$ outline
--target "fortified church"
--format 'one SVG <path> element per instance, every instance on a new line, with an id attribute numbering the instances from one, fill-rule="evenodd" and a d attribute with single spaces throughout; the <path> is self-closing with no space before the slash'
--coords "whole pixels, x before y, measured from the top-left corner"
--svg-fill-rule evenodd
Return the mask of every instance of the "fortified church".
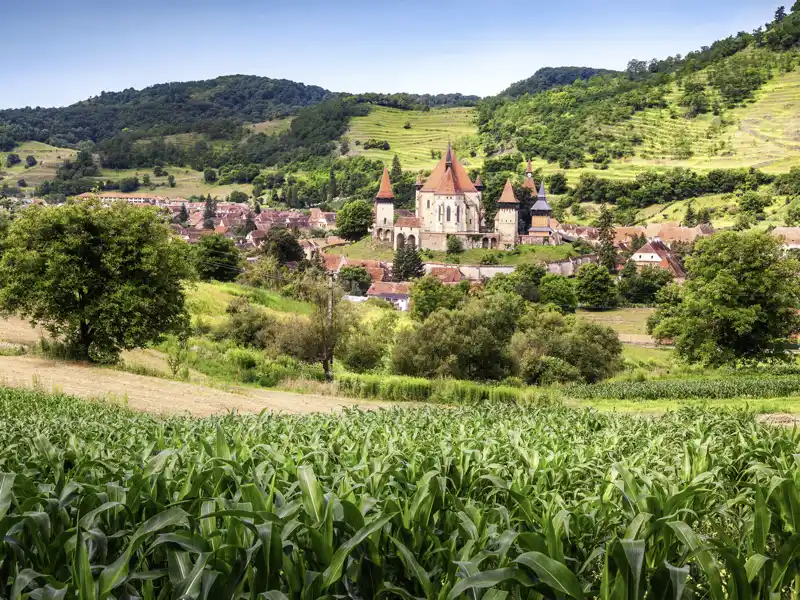
<path id="1" fill-rule="evenodd" d="M 552 210 L 547 202 L 544 182 L 539 190 L 537 200 L 532 209 L 532 225 L 527 235 L 519 236 L 518 228 L 520 206 L 509 179 L 497 203 L 498 209 L 493 225 L 485 222 L 482 195 L 484 187 L 478 177 L 473 182 L 448 143 L 447 151 L 423 184 L 421 175 L 417 179 L 414 217 L 395 217 L 394 200 L 388 169 L 384 169 L 379 190 L 375 199 L 375 220 L 372 230 L 373 239 L 391 244 L 395 249 L 407 244 L 424 249 L 446 250 L 447 235 L 457 236 L 465 248 L 513 249 L 517 244 L 561 244 L 561 236 L 551 228 Z M 535 191 L 532 169 L 529 161 L 524 186 Z"/>

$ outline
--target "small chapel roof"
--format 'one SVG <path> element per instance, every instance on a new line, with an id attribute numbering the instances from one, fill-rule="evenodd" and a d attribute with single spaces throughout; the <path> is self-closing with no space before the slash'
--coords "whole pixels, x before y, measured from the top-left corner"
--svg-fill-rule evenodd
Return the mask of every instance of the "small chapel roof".
<path id="1" fill-rule="evenodd" d="M 526 174 L 531 173 L 533 172 L 532 163 L 532 162 L 530 159 L 527 161 Z"/>
<path id="2" fill-rule="evenodd" d="M 509 178 L 507 180 L 504 189 L 500 198 L 498 201 L 499 204 L 517 204 L 519 203 L 515 196 L 513 188 Z"/>
<path id="3" fill-rule="evenodd" d="M 376 199 L 394 199 L 395 197 L 392 191 L 389 175 L 388 168 L 385 167 L 382 176 L 379 190 L 376 196 Z"/>

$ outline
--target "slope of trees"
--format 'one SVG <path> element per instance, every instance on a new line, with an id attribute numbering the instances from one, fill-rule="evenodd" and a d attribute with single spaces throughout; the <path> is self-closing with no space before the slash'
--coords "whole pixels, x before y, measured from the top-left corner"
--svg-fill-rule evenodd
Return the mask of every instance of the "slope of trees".
<path id="1" fill-rule="evenodd" d="M 577 80 L 587 80 L 599 75 L 611 75 L 622 74 L 618 71 L 585 67 L 564 66 L 562 67 L 546 67 L 538 69 L 533 76 L 515 83 L 498 95 L 502 97 L 516 98 L 526 94 L 536 94 L 560 86 L 572 84 Z"/>

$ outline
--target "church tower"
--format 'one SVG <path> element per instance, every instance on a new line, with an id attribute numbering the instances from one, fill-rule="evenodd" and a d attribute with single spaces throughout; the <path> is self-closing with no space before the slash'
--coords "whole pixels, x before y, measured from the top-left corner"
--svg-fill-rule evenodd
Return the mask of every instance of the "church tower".
<path id="1" fill-rule="evenodd" d="M 504 189 L 498 203 L 498 211 L 495 218 L 495 232 L 500 234 L 499 245 L 502 248 L 512 248 L 516 246 L 517 239 L 519 212 L 519 202 L 515 196 L 511 182 L 507 179 Z"/>
<path id="2" fill-rule="evenodd" d="M 375 221 L 374 230 L 394 226 L 394 201 L 395 197 L 392 191 L 388 170 L 385 166 L 382 176 L 379 190 L 375 198 Z"/>
<path id="3" fill-rule="evenodd" d="M 547 201 L 546 197 L 545 184 L 542 182 L 536 201 L 531 209 L 531 226 L 528 232 L 529 238 L 534 239 L 533 243 L 544 244 L 560 244 L 560 238 L 552 228 L 551 224 L 552 210 Z"/>

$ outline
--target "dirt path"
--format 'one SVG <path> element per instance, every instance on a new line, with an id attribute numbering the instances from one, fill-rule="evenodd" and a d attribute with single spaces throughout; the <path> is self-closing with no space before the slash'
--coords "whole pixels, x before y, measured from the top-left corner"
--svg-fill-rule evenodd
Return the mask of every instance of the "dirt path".
<path id="1" fill-rule="evenodd" d="M 247 388 L 237 388 L 227 391 L 207 386 L 137 375 L 105 368 L 42 359 L 28 356 L 0 357 L 0 386 L 35 388 L 50 392 L 60 392 L 89 399 L 104 398 L 124 403 L 131 408 L 161 414 L 188 413 L 195 416 L 203 416 L 226 411 L 258 412 L 265 409 L 289 413 L 329 412 L 347 407 L 359 406 L 369 409 L 389 406 L 384 403 L 343 398 Z"/>

